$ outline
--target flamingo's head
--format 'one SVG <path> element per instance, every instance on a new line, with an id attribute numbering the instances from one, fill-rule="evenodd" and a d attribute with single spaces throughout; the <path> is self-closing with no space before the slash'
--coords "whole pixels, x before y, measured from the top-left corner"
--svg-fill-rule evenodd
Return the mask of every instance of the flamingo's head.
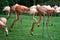
<path id="1" fill-rule="evenodd" d="M 37 7 L 40 7 L 39 3 L 38 5 L 37 3 Z"/>
<path id="2" fill-rule="evenodd" d="M 5 6 L 3 9 L 3 11 L 10 11 L 10 6 Z"/>
<path id="3" fill-rule="evenodd" d="M 41 5 L 37 4 L 36 9 L 39 9 L 40 6 Z"/>
<path id="4" fill-rule="evenodd" d="M 56 4 L 54 7 L 55 9 L 59 7 L 57 6 Z"/>
<path id="5" fill-rule="evenodd" d="M 38 5 L 37 3 L 36 9 L 39 9 L 40 7 L 39 3 Z"/>

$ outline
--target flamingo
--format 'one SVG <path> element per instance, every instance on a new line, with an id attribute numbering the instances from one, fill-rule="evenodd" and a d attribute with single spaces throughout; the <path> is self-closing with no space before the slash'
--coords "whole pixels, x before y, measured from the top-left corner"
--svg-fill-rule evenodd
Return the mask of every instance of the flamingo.
<path id="1" fill-rule="evenodd" d="M 3 28 L 6 34 L 7 37 L 8 35 L 8 30 L 6 26 L 7 19 L 3 17 L 0 17 L 0 28 Z"/>
<path id="2" fill-rule="evenodd" d="M 46 27 L 49 21 L 49 17 L 50 15 L 49 14 L 56 11 L 54 8 L 49 5 L 48 6 L 46 5 L 41 5 L 43 6 L 37 5 L 36 8 L 38 12 L 40 18 L 38 18 L 40 19 L 36 22 L 37 21 L 33 22 L 31 30 L 31 35 L 33 35 L 34 27 L 35 24 L 39 24 L 40 23 L 42 19 L 42 15 L 43 15 L 47 14 L 48 16 L 47 22 L 46 23 Z"/>

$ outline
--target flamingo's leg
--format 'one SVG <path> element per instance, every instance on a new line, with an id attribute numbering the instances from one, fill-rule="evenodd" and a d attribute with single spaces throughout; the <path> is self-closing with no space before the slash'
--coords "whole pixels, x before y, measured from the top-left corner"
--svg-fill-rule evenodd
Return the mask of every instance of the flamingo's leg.
<path id="1" fill-rule="evenodd" d="M 49 18 L 50 14 L 48 14 L 47 23 L 46 21 L 46 26 L 48 26 Z"/>
<path id="2" fill-rule="evenodd" d="M 31 30 L 31 35 L 33 35 L 34 27 L 35 24 L 39 24 L 41 20 L 41 15 L 40 13 L 40 17 L 39 21 L 37 21 L 33 22 Z"/>
<path id="3" fill-rule="evenodd" d="M 22 20 L 22 15 L 20 15 L 20 29 L 22 32 L 22 27 L 23 29 L 22 25 L 23 27 L 22 23 L 23 25 Z"/>
<path id="4" fill-rule="evenodd" d="M 39 17 L 40 15 L 40 19 L 38 21 L 38 28 L 39 26 L 39 25 L 42 19 L 42 15 L 40 13 Z"/>
<path id="5" fill-rule="evenodd" d="M 8 13 L 7 21 L 10 17 L 12 12 L 11 9 Z"/>
<path id="6" fill-rule="evenodd" d="M 19 14 L 17 14 L 17 19 L 15 19 L 10 27 L 10 29 L 11 27 L 10 32 L 14 26 L 15 22 L 19 20 L 20 16 L 19 18 Z"/>
<path id="7" fill-rule="evenodd" d="M 33 37 L 34 26 L 37 22 L 33 22 L 31 30 L 31 34 Z"/>
<path id="8" fill-rule="evenodd" d="M 32 18 L 37 22 L 37 20 L 34 16 L 34 14 L 32 14 Z"/>
<path id="9" fill-rule="evenodd" d="M 8 31 L 7 27 L 3 28 L 5 29 L 6 36 L 8 36 Z"/>
<path id="10" fill-rule="evenodd" d="M 46 24 L 48 36 L 49 39 L 51 39 L 50 36 L 50 34 L 48 26 L 49 22 L 49 18 L 50 14 L 48 14 L 48 16 Z"/>
<path id="11" fill-rule="evenodd" d="M 34 14 L 32 14 L 32 16 L 35 21 L 36 22 L 33 22 L 31 30 L 31 35 L 33 35 L 34 27 L 34 26 L 38 21 L 37 20 L 34 16 Z"/>
<path id="12" fill-rule="evenodd" d="M 8 34 L 8 30 L 6 26 L 2 27 L 4 32 L 6 35 L 7 38 Z"/>
<path id="13" fill-rule="evenodd" d="M 39 21 L 34 17 L 34 14 L 32 14 L 32 16 L 36 23 L 37 22 Z M 39 24 L 38 22 L 38 26 L 39 28 Z"/>
<path id="14" fill-rule="evenodd" d="M 45 22 L 45 14 L 47 13 L 44 13 L 43 16 L 43 22 L 42 33 L 42 37 L 44 37 L 44 28 L 45 24 L 44 26 Z"/>

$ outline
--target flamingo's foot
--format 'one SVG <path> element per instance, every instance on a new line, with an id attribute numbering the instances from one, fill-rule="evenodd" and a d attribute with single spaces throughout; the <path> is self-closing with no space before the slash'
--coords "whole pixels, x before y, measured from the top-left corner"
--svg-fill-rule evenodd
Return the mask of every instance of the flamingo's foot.
<path id="1" fill-rule="evenodd" d="M 38 26 L 39 28 L 39 25 Z"/>
<path id="2" fill-rule="evenodd" d="M 31 32 L 32 37 L 33 36 L 33 32 Z"/>
<path id="3" fill-rule="evenodd" d="M 6 38 L 8 35 L 9 34 L 6 34 Z"/>
<path id="4" fill-rule="evenodd" d="M 50 25 L 53 26 L 53 24 Z"/>

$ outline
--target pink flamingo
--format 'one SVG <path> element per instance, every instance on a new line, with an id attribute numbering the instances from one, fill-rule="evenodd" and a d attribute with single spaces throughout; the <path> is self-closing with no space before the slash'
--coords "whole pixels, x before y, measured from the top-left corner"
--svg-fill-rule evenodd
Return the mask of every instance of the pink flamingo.
<path id="1" fill-rule="evenodd" d="M 3 28 L 6 34 L 7 37 L 8 35 L 8 30 L 6 26 L 7 19 L 2 17 L 0 19 L 0 28 Z"/>
<path id="2" fill-rule="evenodd" d="M 33 36 L 34 26 L 35 24 L 39 24 L 41 22 L 42 16 L 43 15 L 47 14 L 48 16 L 48 20 L 47 18 L 46 26 L 48 24 L 49 18 L 50 15 L 48 15 L 52 12 L 53 12 L 57 11 L 52 7 L 48 5 L 49 6 L 43 5 L 44 6 L 37 5 L 36 8 L 40 17 L 38 21 L 36 22 L 37 21 L 33 22 L 33 24 L 31 29 L 31 33 Z M 44 25 L 43 24 L 43 26 L 44 26 Z"/>

